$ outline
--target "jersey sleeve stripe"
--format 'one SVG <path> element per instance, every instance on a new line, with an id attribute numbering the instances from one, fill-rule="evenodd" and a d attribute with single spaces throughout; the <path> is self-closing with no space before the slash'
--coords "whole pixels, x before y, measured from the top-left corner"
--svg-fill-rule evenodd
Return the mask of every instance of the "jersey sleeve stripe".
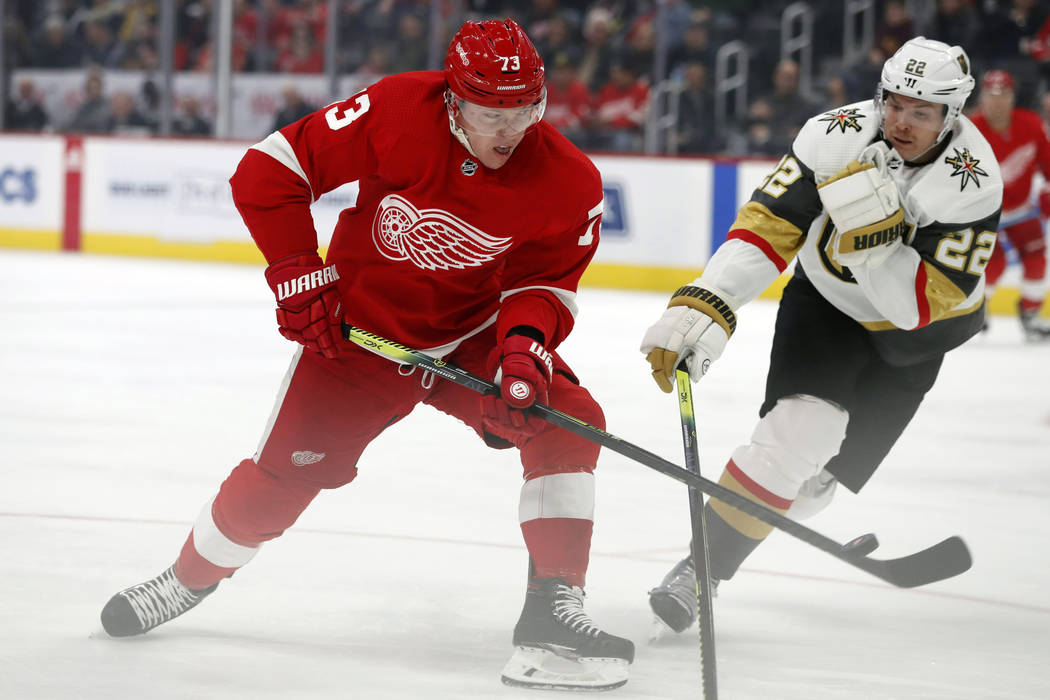
<path id="1" fill-rule="evenodd" d="M 915 288 L 919 319 L 916 328 L 921 328 L 928 325 L 931 319 L 931 312 L 929 300 L 927 296 L 927 291 L 928 275 L 926 270 L 927 264 L 925 261 L 918 266 L 915 279 Z"/>
<path id="2" fill-rule="evenodd" d="M 549 286 L 528 286 L 502 292 L 500 299 L 501 305 L 509 296 L 530 290 L 543 290 L 548 292 L 558 299 L 558 300 L 569 312 L 574 319 L 578 313 L 578 306 L 576 302 L 576 293 L 567 290 Z"/>
<path id="3" fill-rule="evenodd" d="M 776 267 L 779 272 L 783 272 L 787 266 L 787 262 L 780 256 L 776 252 L 772 245 L 765 239 L 753 232 L 746 229 L 731 229 L 727 236 L 727 240 L 738 239 L 751 244 L 762 250 L 765 255 Z"/>
<path id="4" fill-rule="evenodd" d="M 742 494 L 751 499 L 778 509 L 785 510 L 791 506 L 793 500 L 782 497 L 768 490 L 752 479 L 736 464 L 734 460 L 730 459 L 727 464 L 725 470 L 746 491 Z"/>
<path id="5" fill-rule="evenodd" d="M 795 257 L 801 247 L 804 237 L 802 230 L 790 221 L 776 214 L 763 204 L 753 200 L 746 203 L 740 210 L 732 226 L 727 238 L 741 238 L 759 247 L 782 273 L 786 268 L 788 262 Z"/>
<path id="6" fill-rule="evenodd" d="M 262 141 L 250 147 L 273 158 L 303 179 L 311 190 L 311 200 L 315 200 L 310 182 L 291 145 L 280 131 L 274 131 Z"/>

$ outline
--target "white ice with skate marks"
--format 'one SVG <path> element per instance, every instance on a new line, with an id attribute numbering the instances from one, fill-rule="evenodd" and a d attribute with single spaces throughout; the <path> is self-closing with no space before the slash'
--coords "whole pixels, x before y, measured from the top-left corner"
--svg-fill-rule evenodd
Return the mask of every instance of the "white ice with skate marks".
<path id="1" fill-rule="evenodd" d="M 272 298 L 257 267 L 12 252 L 0 253 L 0 412 L 3 475 L 0 498 L 0 697 L 34 700 L 348 698 L 393 700 L 545 697 L 543 693 L 500 684 L 524 594 L 526 559 L 516 517 L 521 470 L 513 453 L 489 451 L 459 422 L 422 407 L 367 449 L 355 484 L 320 496 L 297 524 L 189 614 L 140 638 L 112 640 L 102 636 L 98 614 L 113 592 L 162 572 L 174 559 L 196 514 L 235 463 L 253 452 L 293 348 L 273 328 Z M 719 686 L 723 699 L 1042 700 L 1050 696 L 1050 610 L 1045 505 L 1050 494 L 1050 347 L 1023 344 L 1016 319 L 995 317 L 990 332 L 949 356 L 939 380 L 910 428 L 861 497 L 840 491 L 831 507 L 807 524 L 842 542 L 869 530 L 879 534 L 881 556 L 902 556 L 953 534 L 963 535 L 974 553 L 975 567 L 956 579 L 914 590 L 896 590 L 787 536 L 774 534 L 715 599 Z M 599 460 L 595 530 L 585 609 L 603 630 L 632 639 L 638 647 L 627 684 L 606 694 L 611 698 L 676 700 L 700 695 L 696 628 L 653 645 L 646 643 L 651 618 L 646 593 L 686 551 L 688 508 L 683 487 L 661 475 L 608 452 Z M 681 463 L 676 401 L 654 388 L 636 344 L 666 303 L 666 295 L 582 289 L 577 327 L 563 354 L 606 409 L 609 431 Z M 737 334 L 695 392 L 702 469 L 714 478 L 732 449 L 751 434 L 761 397 L 775 306 L 758 301 L 741 311 Z"/>
<path id="2" fill-rule="evenodd" d="M 570 658 L 547 649 L 520 646 L 515 648 L 501 675 L 502 682 L 506 685 L 538 690 L 589 691 L 605 691 L 619 688 L 627 682 L 629 675 L 629 661 L 619 658 Z"/>

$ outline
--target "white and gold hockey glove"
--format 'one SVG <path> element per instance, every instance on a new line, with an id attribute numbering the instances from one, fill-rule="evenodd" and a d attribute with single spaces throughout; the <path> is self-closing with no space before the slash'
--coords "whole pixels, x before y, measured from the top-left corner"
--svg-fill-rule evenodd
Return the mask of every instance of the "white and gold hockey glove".
<path id="1" fill-rule="evenodd" d="M 684 359 L 691 381 L 696 382 L 707 372 L 711 362 L 719 358 L 736 326 L 735 303 L 728 302 L 729 296 L 703 286 L 685 285 L 675 292 L 662 316 L 645 333 L 640 349 L 651 365 L 651 373 L 658 386 L 666 393 L 672 392 L 675 368 Z"/>
<path id="2" fill-rule="evenodd" d="M 886 170 L 890 151 L 882 141 L 865 148 L 860 156 L 818 187 L 818 194 L 836 229 L 832 244 L 832 258 L 842 266 L 867 265 L 874 268 L 880 265 L 900 246 L 907 228 L 897 186 Z"/>

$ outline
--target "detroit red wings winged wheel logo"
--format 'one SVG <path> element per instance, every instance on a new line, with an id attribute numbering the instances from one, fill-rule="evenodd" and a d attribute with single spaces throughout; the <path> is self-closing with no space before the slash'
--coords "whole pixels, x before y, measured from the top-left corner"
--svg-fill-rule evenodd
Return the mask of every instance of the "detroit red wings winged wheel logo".
<path id="1" fill-rule="evenodd" d="M 373 222 L 373 239 L 380 253 L 386 258 L 397 261 L 408 260 L 423 270 L 445 270 L 478 267 L 490 261 L 510 247 L 512 239 L 492 236 L 439 209 L 418 209 L 401 196 L 390 194 L 381 201 Z"/>

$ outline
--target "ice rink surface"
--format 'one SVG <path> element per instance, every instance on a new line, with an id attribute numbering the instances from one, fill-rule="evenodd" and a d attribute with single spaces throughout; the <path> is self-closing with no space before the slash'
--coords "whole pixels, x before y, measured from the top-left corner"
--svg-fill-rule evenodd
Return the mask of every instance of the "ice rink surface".
<path id="1" fill-rule="evenodd" d="M 506 688 L 498 682 L 523 597 L 527 561 L 516 518 L 520 471 L 515 453 L 489 451 L 463 425 L 423 406 L 366 450 L 353 485 L 321 495 L 293 527 L 193 612 L 142 637 L 115 641 L 102 633 L 98 613 L 113 592 L 158 574 L 173 561 L 197 513 L 237 461 L 253 454 L 294 347 L 275 332 L 271 296 L 259 267 L 0 251 L 0 698 L 13 700 L 246 698 L 473 699 L 544 697 L 543 692 Z M 882 541 L 881 557 L 901 556 L 958 533 L 974 551 L 975 568 L 957 578 L 915 590 L 894 589 L 784 534 L 773 534 L 714 601 L 720 692 L 724 700 L 878 699 L 1010 700 L 1050 698 L 1050 347 L 1023 344 L 1015 318 L 994 317 L 990 332 L 953 351 L 915 420 L 861 496 L 840 491 L 833 506 L 806 524 L 842 542 L 872 530 Z M 607 698 L 675 700 L 700 696 L 696 629 L 652 645 L 646 592 L 683 553 L 689 537 L 686 491 L 676 481 L 605 451 L 598 468 L 598 500 L 586 608 L 601 626 L 638 644 L 630 681 Z M 653 386 L 636 344 L 668 295 L 583 289 L 576 332 L 561 350 L 606 410 L 609 431 L 681 464 L 676 403 Z M 696 392 L 703 472 L 716 479 L 731 450 L 751 435 L 762 393 L 775 305 L 758 301 L 740 312 L 739 330 Z"/>

